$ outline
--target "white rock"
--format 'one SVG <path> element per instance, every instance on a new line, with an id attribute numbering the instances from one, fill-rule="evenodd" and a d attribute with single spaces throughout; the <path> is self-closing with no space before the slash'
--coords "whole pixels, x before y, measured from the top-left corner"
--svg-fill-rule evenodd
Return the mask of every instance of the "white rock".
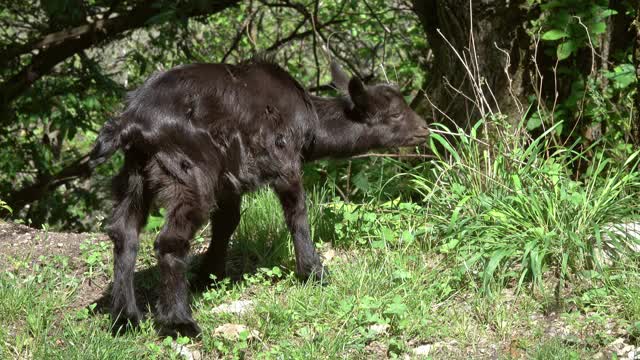
<path id="1" fill-rule="evenodd" d="M 324 252 L 323 251 L 322 256 L 325 262 L 329 263 L 336 255 L 336 252 L 331 247 Z"/>
<path id="2" fill-rule="evenodd" d="M 234 324 L 228 323 L 222 325 L 218 327 L 214 330 L 214 336 L 220 336 L 230 340 L 237 341 L 240 337 L 240 333 L 245 332 L 249 333 L 248 334 L 247 340 L 259 339 L 261 334 L 256 330 L 249 330 L 245 325 L 239 324 Z"/>
<path id="3" fill-rule="evenodd" d="M 181 356 L 185 359 L 188 360 L 200 360 L 203 358 L 198 350 L 192 350 L 190 349 L 186 346 L 178 344 L 174 342 L 172 343 L 172 347 L 176 352 L 177 354 Z"/>
<path id="4" fill-rule="evenodd" d="M 228 313 L 240 315 L 244 314 L 252 310 L 254 306 L 253 302 L 249 300 L 239 300 L 228 304 L 222 304 L 212 309 L 212 313 Z"/>
<path id="5" fill-rule="evenodd" d="M 634 351 L 634 346 L 632 345 L 625 345 L 623 348 L 618 351 L 617 350 L 617 355 L 621 357 L 623 357 L 628 354 L 630 355 L 630 357 L 630 358 L 634 358 L 631 355 L 633 355 Z"/>
<path id="6" fill-rule="evenodd" d="M 426 344 L 417 347 L 412 350 L 413 354 L 417 356 L 428 356 L 433 346 L 432 344 Z"/>
<path id="7" fill-rule="evenodd" d="M 373 333 L 377 335 L 384 334 L 386 333 L 390 326 L 391 325 L 385 324 L 376 324 L 369 326 L 369 330 Z"/>

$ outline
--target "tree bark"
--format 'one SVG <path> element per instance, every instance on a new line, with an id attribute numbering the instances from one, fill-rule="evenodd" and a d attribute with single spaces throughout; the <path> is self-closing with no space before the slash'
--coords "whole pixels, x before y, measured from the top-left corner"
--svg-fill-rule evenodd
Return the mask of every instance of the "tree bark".
<path id="1" fill-rule="evenodd" d="M 526 108 L 526 92 L 527 74 L 524 64 L 529 58 L 528 40 L 523 28 L 527 14 L 523 7 L 524 1 L 489 0 L 485 1 L 451 0 L 413 0 L 414 9 L 421 22 L 429 42 L 434 58 L 426 72 L 429 76 L 425 83 L 425 95 L 418 98 L 413 105 L 422 113 L 436 121 L 451 127 L 467 128 L 482 117 L 497 113 L 505 114 L 513 122 L 520 120 Z"/>

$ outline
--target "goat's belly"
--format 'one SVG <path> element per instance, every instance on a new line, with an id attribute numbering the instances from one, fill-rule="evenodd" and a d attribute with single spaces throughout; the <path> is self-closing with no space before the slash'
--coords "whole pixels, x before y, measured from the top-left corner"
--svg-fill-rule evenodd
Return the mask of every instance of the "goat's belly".
<path id="1" fill-rule="evenodd" d="M 223 173 L 224 183 L 238 193 L 246 193 L 255 191 L 265 186 L 271 185 L 275 182 L 299 177 L 300 173 L 299 162 L 292 158 L 283 159 L 282 157 L 272 156 L 274 154 L 262 154 L 255 157 L 250 157 L 244 164 L 232 170 L 230 169 Z"/>

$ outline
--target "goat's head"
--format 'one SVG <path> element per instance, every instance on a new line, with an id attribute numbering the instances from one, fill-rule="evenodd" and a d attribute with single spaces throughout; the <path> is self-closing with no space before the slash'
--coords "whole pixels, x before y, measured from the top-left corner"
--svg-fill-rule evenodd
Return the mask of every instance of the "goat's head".
<path id="1" fill-rule="evenodd" d="M 409 107 L 398 88 L 394 85 L 386 84 L 366 85 L 357 77 L 349 78 L 336 63 L 332 61 L 331 70 L 334 84 L 339 90 L 348 95 L 354 106 L 352 120 L 364 123 L 370 127 L 381 146 L 385 147 L 402 146 L 412 146 L 424 143 L 427 139 L 430 133 L 425 120 Z"/>

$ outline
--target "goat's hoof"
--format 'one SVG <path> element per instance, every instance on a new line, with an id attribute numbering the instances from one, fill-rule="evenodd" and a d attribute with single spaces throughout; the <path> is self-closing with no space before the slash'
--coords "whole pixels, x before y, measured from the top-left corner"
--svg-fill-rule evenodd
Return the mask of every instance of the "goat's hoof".
<path id="1" fill-rule="evenodd" d="M 191 320 L 191 321 L 185 323 L 171 324 L 165 324 L 160 328 L 158 332 L 159 336 L 164 337 L 170 336 L 175 339 L 179 336 L 185 336 L 191 338 L 195 338 L 200 336 L 201 332 L 200 328 L 195 321 Z"/>
<path id="2" fill-rule="evenodd" d="M 123 311 L 116 314 L 112 314 L 112 326 L 111 328 L 113 335 L 121 335 L 128 331 L 139 327 L 139 324 L 143 318 L 142 314 L 138 310 L 127 312 Z"/>
<path id="3" fill-rule="evenodd" d="M 311 281 L 318 282 L 320 285 L 325 286 L 329 284 L 330 273 L 327 267 L 320 264 L 310 267 L 309 271 L 302 273 L 298 274 L 299 278 L 304 281 Z"/>

